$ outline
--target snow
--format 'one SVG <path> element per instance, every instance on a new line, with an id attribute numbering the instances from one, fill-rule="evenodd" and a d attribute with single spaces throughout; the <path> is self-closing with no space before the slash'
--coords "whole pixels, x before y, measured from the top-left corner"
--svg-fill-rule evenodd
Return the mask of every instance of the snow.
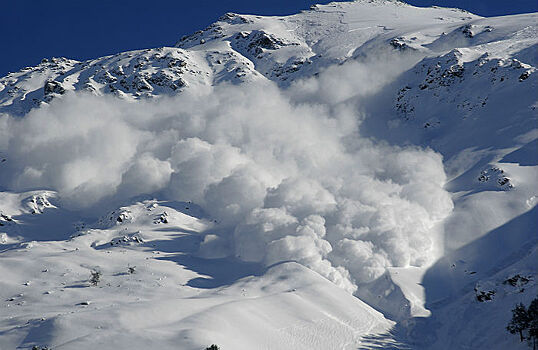
<path id="1" fill-rule="evenodd" d="M 82 62 L 56 57 L 0 79 L 0 348 L 107 349 L 128 348 L 201 349 L 216 343 L 223 349 L 387 349 L 526 348 L 504 329 L 516 302 L 528 303 L 537 295 L 537 182 L 537 20 L 538 14 L 483 18 L 458 9 L 413 7 L 398 1 L 359 1 L 317 5 L 296 15 L 281 17 L 226 14 L 214 24 L 167 47 L 126 52 Z M 101 276 L 92 286 L 91 274 Z"/>
<path id="2" fill-rule="evenodd" d="M 121 209 L 122 216 L 112 213 L 101 220 L 101 226 L 110 228 L 86 228 L 65 241 L 47 241 L 12 244 L 2 250 L 1 281 L 2 315 L 2 346 L 7 348 L 40 345 L 58 349 L 75 347 L 113 349 L 119 346 L 155 346 L 185 349 L 198 348 L 215 343 L 231 348 L 267 348 L 292 346 L 300 349 L 329 347 L 350 348 L 358 344 L 361 335 L 388 329 L 393 323 L 350 294 L 328 282 L 319 275 L 296 263 L 286 262 L 264 269 L 254 264 L 222 260 L 216 266 L 214 261 L 195 257 L 190 254 L 199 241 L 200 231 L 209 224 L 154 201 L 146 201 Z M 90 271 L 99 271 L 103 276 L 95 287 L 89 283 Z M 42 215 L 59 215 L 56 208 L 47 208 Z M 167 225 L 157 219 L 167 212 Z M 130 218 L 119 223 L 118 217 Z M 137 236 L 136 240 L 125 238 Z"/>

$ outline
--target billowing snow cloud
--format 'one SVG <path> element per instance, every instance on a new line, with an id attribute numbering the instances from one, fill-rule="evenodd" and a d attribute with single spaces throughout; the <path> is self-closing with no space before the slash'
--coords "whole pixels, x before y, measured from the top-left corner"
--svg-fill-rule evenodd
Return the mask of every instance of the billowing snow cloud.
<path id="1" fill-rule="evenodd" d="M 311 268 L 351 292 L 356 285 L 376 279 L 390 266 L 426 265 L 435 258 L 441 239 L 436 225 L 452 211 L 450 195 L 443 188 L 445 177 L 441 156 L 429 149 L 393 147 L 360 137 L 357 111 L 362 98 L 390 79 L 367 78 L 380 73 L 345 65 L 338 74 L 330 71 L 316 80 L 303 81 L 284 91 L 269 83 L 255 83 L 239 86 L 218 86 L 204 91 L 188 90 L 179 96 L 131 103 L 113 98 L 84 95 L 68 95 L 21 118 L 0 117 L 0 152 L 9 156 L 0 173 L 0 182 L 9 189 L 18 190 L 44 188 L 57 190 L 64 202 L 80 209 L 113 204 L 141 194 L 197 203 L 219 224 L 207 237 L 200 251 L 206 256 L 235 256 L 241 259 L 271 265 L 282 261 L 295 260 Z M 343 81 L 347 75 L 354 82 L 340 85 L 344 99 L 331 96 L 324 84 L 335 85 L 334 75 Z M 365 79 L 369 88 L 357 89 L 358 78 Z"/>

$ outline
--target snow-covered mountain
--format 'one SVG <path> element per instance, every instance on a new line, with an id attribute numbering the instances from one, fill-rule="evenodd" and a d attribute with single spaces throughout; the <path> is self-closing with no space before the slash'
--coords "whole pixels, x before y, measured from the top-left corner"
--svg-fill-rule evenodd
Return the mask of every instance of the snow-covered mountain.
<path id="1" fill-rule="evenodd" d="M 452 349 L 459 348 L 502 349 L 527 347 L 504 329 L 517 302 L 527 304 L 538 294 L 537 277 L 538 126 L 537 119 L 538 14 L 483 18 L 458 9 L 414 7 L 398 1 L 363 0 L 312 6 L 308 11 L 285 17 L 226 14 L 207 28 L 179 40 L 175 46 L 126 52 L 81 62 L 64 58 L 44 59 L 40 64 L 0 78 L 0 334 L 0 348 L 103 349 L 132 348 L 203 349 L 213 343 L 224 349 Z"/>
<path id="2" fill-rule="evenodd" d="M 480 17 L 460 10 L 436 8 L 419 9 L 400 3 L 373 2 L 358 5 L 353 3 L 345 4 L 315 5 L 311 10 L 290 17 L 265 17 L 249 15 L 226 14 L 211 26 L 192 35 L 181 38 L 175 46 L 127 52 L 83 62 L 62 58 L 44 59 L 37 67 L 28 67 L 16 73 L 12 73 L 0 80 L 2 111 L 23 114 L 58 95 L 71 91 L 85 90 L 98 95 L 111 94 L 130 99 L 136 99 L 176 93 L 188 86 L 212 85 L 227 81 L 238 84 L 244 81 L 267 78 L 283 85 L 297 78 L 315 74 L 327 66 L 340 63 L 369 51 L 369 47 L 384 43 L 398 49 L 407 48 L 402 35 L 407 34 L 415 39 L 408 46 L 431 50 L 424 46 L 440 40 L 434 47 L 442 47 L 444 30 L 461 34 L 459 40 L 465 40 L 465 24 Z M 415 38 L 414 32 L 428 26 L 428 31 Z"/>

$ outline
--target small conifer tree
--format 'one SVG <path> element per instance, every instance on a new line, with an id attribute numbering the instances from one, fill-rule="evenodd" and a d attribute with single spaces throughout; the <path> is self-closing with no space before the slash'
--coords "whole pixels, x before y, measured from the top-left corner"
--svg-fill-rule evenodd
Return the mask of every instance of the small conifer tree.
<path id="1" fill-rule="evenodd" d="M 96 286 L 100 281 L 101 276 L 101 272 L 97 271 L 91 271 L 90 277 L 89 281 L 91 285 Z"/>
<path id="2" fill-rule="evenodd" d="M 531 303 L 528 308 L 527 312 L 529 320 L 529 342 L 532 341 L 533 343 L 533 349 L 537 349 L 538 333 L 538 298 L 535 298 Z"/>
<path id="3" fill-rule="evenodd" d="M 512 310 L 512 318 L 507 327 L 506 327 L 509 332 L 513 334 L 519 333 L 521 343 L 522 341 L 527 340 L 529 344 L 533 343 L 533 349 L 536 350 L 536 343 L 538 339 L 538 298 L 535 298 L 531 303 L 527 309 L 521 302 Z"/>
<path id="4" fill-rule="evenodd" d="M 525 338 L 522 332 L 527 329 L 529 325 L 528 317 L 527 315 L 527 311 L 525 307 L 521 302 L 512 310 L 512 318 L 510 322 L 507 327 L 507 329 L 510 333 L 514 334 L 518 333 L 520 336 L 521 343 Z"/>

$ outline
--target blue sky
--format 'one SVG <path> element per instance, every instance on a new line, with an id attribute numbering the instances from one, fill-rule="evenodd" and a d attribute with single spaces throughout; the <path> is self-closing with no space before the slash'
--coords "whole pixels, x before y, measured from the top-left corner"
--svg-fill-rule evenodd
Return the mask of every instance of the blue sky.
<path id="1" fill-rule="evenodd" d="M 315 3 L 326 3 L 330 1 L 281 0 L 259 1 L 236 0 L 220 1 L 209 0 L 187 1 L 155 0 L 151 1 L 131 0 L 84 1 L 78 0 L 5 0 L 0 6 L 0 77 L 11 71 L 16 71 L 26 66 L 38 64 L 42 58 L 57 57 L 62 56 L 77 59 L 86 59 L 134 49 L 172 45 L 182 36 L 204 28 L 226 12 L 234 12 L 267 15 L 281 15 L 295 13 Z M 538 11 L 538 0 L 410 0 L 406 2 L 419 6 L 434 5 L 463 8 L 483 16 L 493 16 Z"/>

